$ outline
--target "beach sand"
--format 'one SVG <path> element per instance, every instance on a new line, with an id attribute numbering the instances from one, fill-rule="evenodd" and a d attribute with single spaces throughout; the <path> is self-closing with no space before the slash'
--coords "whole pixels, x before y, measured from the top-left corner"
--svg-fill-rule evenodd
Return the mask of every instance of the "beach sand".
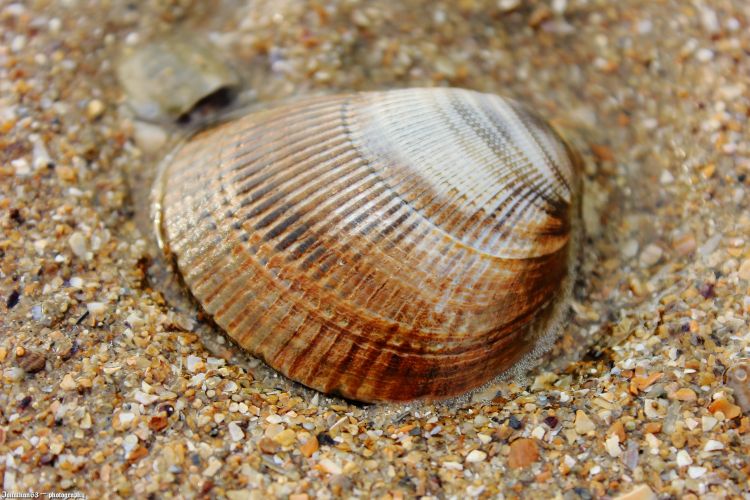
<path id="1" fill-rule="evenodd" d="M 323 498 L 333 497 L 424 498 L 621 498 L 750 498 L 750 408 L 747 385 L 732 384 L 725 372 L 750 359 L 750 216 L 747 211 L 750 167 L 750 3 L 740 0 L 371 1 L 199 1 L 0 2 L 0 299 L 0 478 L 4 492 L 80 492 L 90 497 Z M 455 86 L 502 94 L 524 101 L 574 139 L 586 161 L 583 256 L 570 319 L 552 350 L 524 377 L 498 382 L 453 402 L 367 406 L 328 397 L 288 381 L 238 349 L 189 309 L 169 301 L 149 227 L 139 222 L 148 185 L 138 179 L 166 154 L 172 128 L 140 123 L 127 108 L 114 69 L 121 49 L 178 28 L 210 41 L 245 78 L 245 98 L 261 104 L 308 93 L 424 86 Z"/>

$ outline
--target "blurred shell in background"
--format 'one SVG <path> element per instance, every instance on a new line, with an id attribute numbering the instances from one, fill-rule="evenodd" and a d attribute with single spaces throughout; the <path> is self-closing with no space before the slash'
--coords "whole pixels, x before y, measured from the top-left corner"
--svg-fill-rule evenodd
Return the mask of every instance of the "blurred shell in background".
<path id="1" fill-rule="evenodd" d="M 233 99 L 241 83 L 239 76 L 218 54 L 218 50 L 194 35 L 178 31 L 157 39 L 132 47 L 126 47 L 118 60 L 116 70 L 118 78 L 125 91 L 128 105 L 133 109 L 138 118 L 148 121 L 161 122 L 189 121 L 191 113 L 202 106 L 213 107 L 223 107 Z"/>

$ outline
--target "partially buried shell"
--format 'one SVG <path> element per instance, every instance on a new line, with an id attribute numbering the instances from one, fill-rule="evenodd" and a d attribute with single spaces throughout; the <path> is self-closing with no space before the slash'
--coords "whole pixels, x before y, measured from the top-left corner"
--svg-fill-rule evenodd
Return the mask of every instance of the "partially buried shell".
<path id="1" fill-rule="evenodd" d="M 473 389 L 517 363 L 556 328 L 570 287 L 581 168 L 577 156 L 544 121 L 511 99 L 459 89 L 408 89 L 310 98 L 252 114 L 198 133 L 165 161 L 154 189 L 156 219 L 165 250 L 173 256 L 188 288 L 204 309 L 237 343 L 291 379 L 321 391 L 363 401 L 390 401 L 445 398 Z"/>
<path id="2" fill-rule="evenodd" d="M 176 31 L 158 39 L 133 47 L 126 47 L 120 56 L 116 66 L 118 78 L 126 93 L 128 103 L 138 117 L 144 120 L 161 122 L 188 121 L 192 113 L 203 104 L 221 105 L 231 100 L 239 88 L 240 78 L 231 67 L 216 56 L 218 51 L 195 34 L 180 31 Z"/>

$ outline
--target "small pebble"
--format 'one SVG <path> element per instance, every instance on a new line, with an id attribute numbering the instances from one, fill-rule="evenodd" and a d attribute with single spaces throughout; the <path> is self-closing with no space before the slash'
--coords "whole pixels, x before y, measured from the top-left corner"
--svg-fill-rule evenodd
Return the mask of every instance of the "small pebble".
<path id="1" fill-rule="evenodd" d="M 475 449 L 470 452 L 466 457 L 466 462 L 471 463 L 476 463 L 484 461 L 488 455 L 486 453 L 480 450 Z"/>
<path id="2" fill-rule="evenodd" d="M 656 500 L 659 498 L 647 484 L 642 484 L 637 486 L 628 492 L 617 496 L 614 500 Z"/>
<path id="3" fill-rule="evenodd" d="M 527 467 L 539 459 L 539 449 L 534 439 L 522 438 L 514 441 L 510 444 L 510 454 L 508 458 L 508 465 L 512 468 L 523 468 Z"/>
<path id="4" fill-rule="evenodd" d="M 677 453 L 676 460 L 679 467 L 684 467 L 692 464 L 693 461 L 688 452 L 684 450 L 681 450 Z"/>
<path id="5" fill-rule="evenodd" d="M 186 366 L 189 372 L 196 372 L 203 364 L 203 360 L 195 355 L 188 355 L 186 362 Z"/>
<path id="6" fill-rule="evenodd" d="M 708 470 L 704 467 L 696 466 L 690 466 L 688 469 L 688 476 L 693 479 L 697 479 L 703 476 L 707 471 Z"/>
<path id="7" fill-rule="evenodd" d="M 146 153 L 152 154 L 160 150 L 167 143 L 167 134 L 164 129 L 156 125 L 140 121 L 136 121 L 134 127 L 134 139 L 137 146 Z"/>
<path id="8" fill-rule="evenodd" d="M 244 433 L 240 427 L 236 422 L 231 422 L 227 425 L 231 440 L 235 442 L 241 441 L 245 437 Z"/>
<path id="9" fill-rule="evenodd" d="M 593 431 L 596 429 L 594 422 L 590 419 L 586 413 L 581 410 L 576 410 L 575 431 L 579 434 L 583 435 Z"/>
<path id="10" fill-rule="evenodd" d="M 306 457 L 311 457 L 319 448 L 319 442 L 315 436 L 311 436 L 300 448 L 300 452 Z"/>
<path id="11" fill-rule="evenodd" d="M 19 367 L 23 369 L 27 373 L 36 373 L 45 369 L 46 359 L 44 355 L 35 351 L 26 351 L 24 355 L 17 362 Z"/>
<path id="12" fill-rule="evenodd" d="M 322 458 L 318 464 L 322 470 L 331 474 L 342 474 L 342 468 L 328 458 Z"/>
<path id="13" fill-rule="evenodd" d="M 750 259 L 745 259 L 742 263 L 739 268 L 738 275 L 741 279 L 750 281 Z"/>
<path id="14" fill-rule="evenodd" d="M 718 422 L 719 421 L 715 418 L 710 416 L 703 416 L 701 419 L 702 430 L 705 432 L 708 432 L 712 430 Z"/>
<path id="15" fill-rule="evenodd" d="M 128 434 L 123 440 L 122 446 L 124 451 L 125 451 L 126 455 L 136 448 L 138 444 L 138 437 L 134 434 Z"/>
<path id="16" fill-rule="evenodd" d="M 674 182 L 674 178 L 670 171 L 666 169 L 664 169 L 661 174 L 660 179 L 660 183 L 663 185 L 668 185 L 673 183 Z"/>
<path id="17" fill-rule="evenodd" d="M 68 391 L 77 389 L 78 386 L 71 374 L 65 374 L 62 379 L 59 385 L 61 389 Z"/>
<path id="18" fill-rule="evenodd" d="M 674 398 L 680 401 L 693 401 L 697 400 L 697 396 L 695 392 L 691 389 L 687 388 L 681 388 L 674 393 Z"/>
<path id="19" fill-rule="evenodd" d="M 498 0 L 497 4 L 499 9 L 506 12 L 514 10 L 518 8 L 521 4 L 521 0 Z"/>
<path id="20" fill-rule="evenodd" d="M 663 250 L 657 245 L 653 244 L 650 244 L 645 247 L 641 253 L 640 260 L 641 264 L 646 267 L 653 266 L 661 260 L 663 254 Z"/>
<path id="21" fill-rule="evenodd" d="M 135 414 L 128 412 L 121 412 L 118 417 L 120 424 L 124 426 L 125 427 L 129 426 L 133 421 L 135 418 Z"/>
<path id="22" fill-rule="evenodd" d="M 620 457 L 622 455 L 622 451 L 619 445 L 619 437 L 615 434 L 611 434 L 605 441 L 605 447 L 609 455 L 614 458 Z"/>
<path id="23" fill-rule="evenodd" d="M 92 120 L 98 119 L 103 113 L 105 109 L 104 105 L 101 101 L 97 99 L 92 99 L 94 100 L 89 101 L 86 108 L 86 112 L 89 119 Z"/>
<path id="24" fill-rule="evenodd" d="M 90 302 L 86 304 L 89 314 L 95 319 L 100 319 L 104 316 L 108 309 L 107 304 L 100 302 Z"/>
<path id="25" fill-rule="evenodd" d="M 293 445 L 296 439 L 296 435 L 294 431 L 290 429 L 285 429 L 273 437 L 273 440 L 280 444 L 281 446 L 286 447 Z"/>
<path id="26" fill-rule="evenodd" d="M 208 465 L 203 472 L 203 476 L 211 477 L 215 475 L 222 467 L 222 462 L 214 457 L 210 457 Z"/>
<path id="27" fill-rule="evenodd" d="M 624 244 L 622 248 L 622 254 L 624 258 L 629 259 L 634 257 L 638 254 L 639 246 L 638 241 L 634 239 L 630 239 Z"/>
<path id="28" fill-rule="evenodd" d="M 139 403 L 145 405 L 149 405 L 155 402 L 159 399 L 157 395 L 147 394 L 139 389 L 135 391 L 134 399 Z"/>
<path id="29" fill-rule="evenodd" d="M 704 447 L 704 451 L 710 452 L 719 450 L 723 450 L 725 448 L 724 444 L 716 440 L 708 440 L 705 445 Z"/>
<path id="30" fill-rule="evenodd" d="M 686 233 L 677 238 L 673 242 L 673 248 L 678 255 L 682 256 L 686 256 L 691 254 L 695 251 L 697 247 L 697 243 L 695 238 L 692 233 Z"/>
<path id="31" fill-rule="evenodd" d="M 87 241 L 83 234 L 77 231 L 72 233 L 68 240 L 71 249 L 76 256 L 81 259 L 86 259 L 88 250 L 87 245 Z"/>

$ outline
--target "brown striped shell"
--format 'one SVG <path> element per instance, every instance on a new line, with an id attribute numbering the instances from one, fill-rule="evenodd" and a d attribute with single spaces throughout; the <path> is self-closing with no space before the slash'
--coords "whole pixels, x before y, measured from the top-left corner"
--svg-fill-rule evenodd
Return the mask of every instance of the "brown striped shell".
<path id="1" fill-rule="evenodd" d="M 155 217 L 165 249 L 173 256 L 188 288 L 209 315 L 237 343 L 286 376 L 321 391 L 363 401 L 392 401 L 446 398 L 473 389 L 517 363 L 556 325 L 571 281 L 573 240 L 580 190 L 579 158 L 546 123 L 513 100 L 461 89 L 408 89 L 310 98 L 252 114 L 198 133 L 165 160 L 155 187 Z"/>

